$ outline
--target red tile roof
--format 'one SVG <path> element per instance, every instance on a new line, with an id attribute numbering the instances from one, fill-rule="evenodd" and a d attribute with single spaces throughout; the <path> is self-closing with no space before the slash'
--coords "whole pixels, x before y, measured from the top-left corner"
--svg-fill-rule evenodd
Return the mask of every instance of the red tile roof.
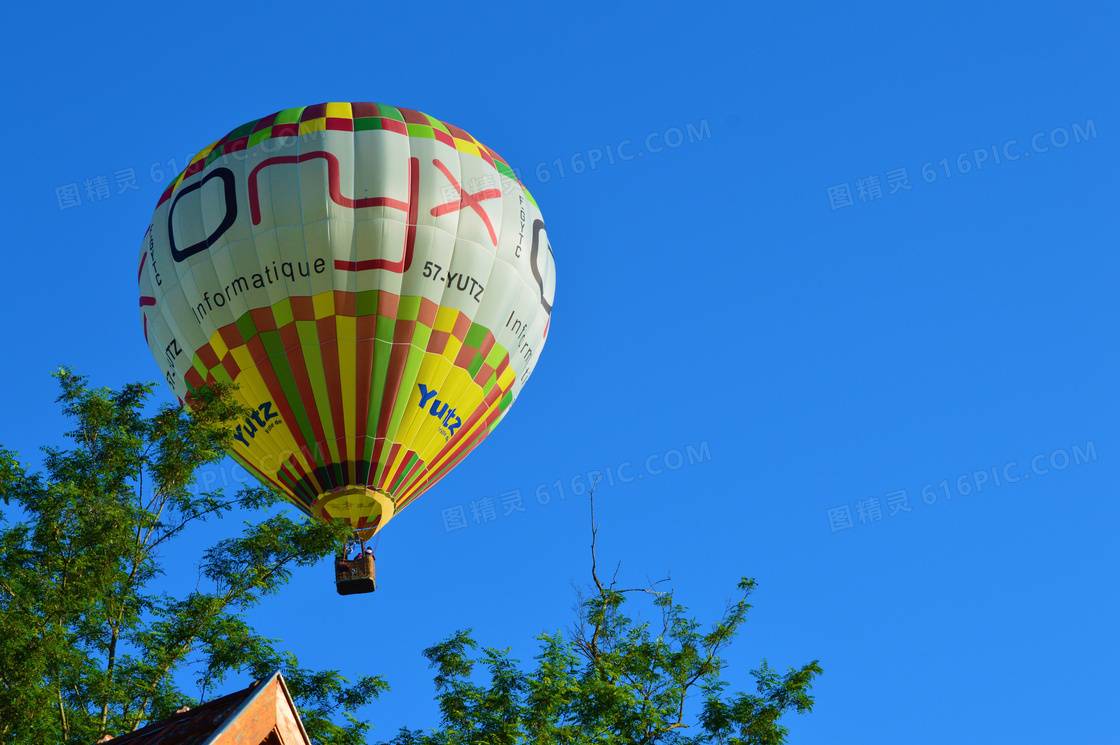
<path id="1" fill-rule="evenodd" d="M 148 725 L 138 730 L 104 741 L 102 745 L 233 745 L 258 745 L 262 743 L 282 743 L 286 745 L 311 745 L 281 675 L 278 671 L 266 680 L 256 681 L 247 688 L 210 701 L 195 708 L 181 711 L 162 721 Z"/>

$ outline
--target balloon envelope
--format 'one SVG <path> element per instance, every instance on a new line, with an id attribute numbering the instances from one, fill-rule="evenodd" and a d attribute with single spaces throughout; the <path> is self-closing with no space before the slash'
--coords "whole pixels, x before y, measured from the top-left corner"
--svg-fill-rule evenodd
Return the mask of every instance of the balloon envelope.
<path id="1" fill-rule="evenodd" d="M 253 413 L 237 424 L 231 455 L 259 479 L 277 488 L 304 512 L 321 519 L 343 518 L 369 536 L 443 476 L 484 439 L 510 407 L 535 366 L 548 333 L 556 270 L 541 214 L 532 197 L 499 155 L 464 131 L 419 112 L 370 103 L 329 103 L 283 111 L 243 125 L 199 152 L 162 195 L 144 238 L 139 263 L 140 302 L 145 338 L 165 377 L 182 403 L 203 383 L 237 382 L 236 395 Z"/>

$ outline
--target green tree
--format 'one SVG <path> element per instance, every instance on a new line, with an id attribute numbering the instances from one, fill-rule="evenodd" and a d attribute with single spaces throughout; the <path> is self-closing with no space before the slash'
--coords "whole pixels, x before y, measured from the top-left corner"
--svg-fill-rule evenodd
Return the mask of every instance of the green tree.
<path id="1" fill-rule="evenodd" d="M 618 588 L 614 578 L 608 586 L 599 577 L 595 551 L 594 492 L 592 488 L 591 589 L 577 599 L 575 624 L 563 632 L 541 635 L 535 670 L 523 671 L 507 649 L 483 648 L 480 654 L 470 631 L 461 631 L 423 652 L 436 672 L 434 679 L 442 726 L 430 733 L 405 728 L 387 745 L 513 745 L 520 742 L 538 745 L 630 745 L 677 744 L 776 745 L 786 742 L 788 731 L 779 721 L 786 712 L 808 713 L 813 707 L 812 682 L 823 671 L 816 660 L 780 674 L 763 660 L 753 674 L 755 692 L 726 694 L 728 683 L 721 677 L 726 665 L 721 655 L 735 637 L 751 608 L 747 601 L 756 584 L 753 579 L 742 578 L 737 588 L 742 594 L 707 632 L 669 592 L 656 589 L 664 580 L 643 588 Z M 632 619 L 622 611 L 631 592 L 650 598 L 658 623 Z M 688 716 L 686 702 L 699 697 L 695 712 Z"/>
<path id="2" fill-rule="evenodd" d="M 0 497 L 6 508 L 0 516 L 0 744 L 94 743 L 104 734 L 122 734 L 199 702 L 177 687 L 175 680 L 192 674 L 204 698 L 235 672 L 260 677 L 281 668 L 313 741 L 322 745 L 363 745 L 370 726 L 353 715 L 388 687 L 381 677 L 363 676 L 352 684 L 334 670 L 301 669 L 295 656 L 255 632 L 245 620 L 246 611 L 287 584 L 292 567 L 312 565 L 334 552 L 347 528 L 276 515 L 245 525 L 239 536 L 220 541 L 202 554 L 199 587 L 179 598 L 160 591 L 161 550 L 193 524 L 226 515 L 235 508 L 270 508 L 279 498 L 264 488 L 248 488 L 233 497 L 192 489 L 197 468 L 219 461 L 232 436 L 229 424 L 244 415 L 223 385 L 199 391 L 192 414 L 168 405 L 147 416 L 152 385 L 132 384 L 115 391 L 89 388 L 83 378 L 64 368 L 58 375 L 62 410 L 74 423 L 69 448 L 44 448 L 44 473 L 28 473 L 12 452 L 0 449 Z M 754 672 L 755 692 L 728 694 L 723 654 L 746 619 L 754 580 L 740 581 L 741 596 L 707 632 L 658 583 L 640 589 L 602 583 L 595 558 L 595 526 L 592 500 L 591 588 L 577 599 L 575 622 L 566 632 L 542 635 L 534 669 L 524 671 L 507 650 L 479 649 L 469 630 L 424 651 L 433 668 L 442 726 L 431 732 L 402 729 L 391 745 L 722 743 L 775 745 L 786 741 L 783 714 L 812 710 L 811 683 L 822 672 L 816 661 L 780 674 L 763 662 Z M 657 623 L 631 619 L 623 609 L 635 594 L 650 599 Z"/>
<path id="3" fill-rule="evenodd" d="M 146 416 L 152 385 L 132 384 L 115 391 L 90 389 L 83 378 L 64 368 L 58 375 L 62 410 L 74 423 L 69 449 L 44 448 L 44 473 L 27 473 L 11 451 L 0 450 L 0 497 L 6 506 L 0 525 L 0 743 L 94 743 L 104 734 L 123 734 L 198 702 L 175 686 L 175 673 L 192 671 L 203 694 L 211 693 L 232 672 L 259 677 L 281 668 L 313 741 L 324 745 L 361 743 L 368 725 L 351 714 L 387 687 L 380 677 L 364 677 L 351 684 L 337 672 L 301 669 L 295 656 L 255 632 L 244 620 L 245 611 L 286 584 L 292 567 L 314 564 L 337 548 L 341 529 L 278 515 L 245 526 L 240 536 L 218 542 L 201 558 L 199 589 L 177 598 L 158 590 L 161 549 L 193 524 L 224 515 L 233 509 L 271 506 L 278 497 L 263 488 L 249 488 L 234 497 L 192 489 L 197 468 L 219 461 L 231 439 L 230 422 L 243 415 L 224 386 L 200 390 L 193 415 L 170 405 Z"/>

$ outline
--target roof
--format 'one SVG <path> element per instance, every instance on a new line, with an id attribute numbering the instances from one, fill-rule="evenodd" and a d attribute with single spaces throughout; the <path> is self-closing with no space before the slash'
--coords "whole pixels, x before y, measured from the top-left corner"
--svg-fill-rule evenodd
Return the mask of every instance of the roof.
<path id="1" fill-rule="evenodd" d="M 106 741 L 102 745 L 311 745 L 282 676 L 278 671 L 266 680 L 255 681 L 247 688 L 210 701 L 195 708 L 181 711 L 164 720 Z"/>

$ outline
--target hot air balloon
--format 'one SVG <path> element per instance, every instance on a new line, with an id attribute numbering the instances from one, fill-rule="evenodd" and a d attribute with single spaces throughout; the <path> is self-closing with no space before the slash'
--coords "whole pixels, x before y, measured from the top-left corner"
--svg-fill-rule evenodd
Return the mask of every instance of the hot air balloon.
<path id="1" fill-rule="evenodd" d="M 416 111 L 371 103 L 327 103 L 281 111 L 237 128 L 200 151 L 163 192 L 144 237 L 139 262 L 140 307 L 145 338 L 165 378 L 183 405 L 198 387 L 217 381 L 237 383 L 236 397 L 253 412 L 235 426 L 231 457 L 313 519 L 346 519 L 364 543 L 478 446 L 508 411 L 534 369 L 547 337 L 555 287 L 555 265 L 540 209 L 503 158 L 462 129 Z M 372 561 L 366 578 L 362 566 L 341 567 L 337 579 L 340 594 L 373 590 Z"/>

